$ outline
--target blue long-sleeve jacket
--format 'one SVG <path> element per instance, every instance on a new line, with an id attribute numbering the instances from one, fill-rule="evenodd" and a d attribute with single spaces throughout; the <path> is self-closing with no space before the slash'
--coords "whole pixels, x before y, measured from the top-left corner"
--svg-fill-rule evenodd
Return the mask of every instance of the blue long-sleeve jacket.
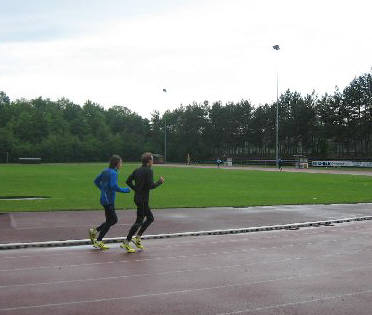
<path id="1" fill-rule="evenodd" d="M 100 202 L 102 205 L 106 205 L 110 204 L 114 205 L 115 202 L 116 192 L 127 193 L 131 192 L 129 188 L 122 188 L 118 186 L 118 171 L 115 169 L 107 168 L 98 175 L 94 181 L 94 184 L 100 189 L 101 193 L 100 198 Z"/>

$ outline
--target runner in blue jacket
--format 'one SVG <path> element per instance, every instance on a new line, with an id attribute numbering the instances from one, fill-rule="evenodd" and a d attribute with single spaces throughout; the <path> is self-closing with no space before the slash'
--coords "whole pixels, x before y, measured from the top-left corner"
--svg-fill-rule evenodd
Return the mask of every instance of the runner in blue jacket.
<path id="1" fill-rule="evenodd" d="M 96 228 L 89 229 L 89 236 L 91 240 L 94 247 L 102 249 L 108 249 L 109 247 L 104 244 L 102 240 L 103 238 L 110 228 L 112 226 L 117 223 L 118 219 L 115 210 L 115 202 L 116 192 L 127 193 L 131 192 L 129 188 L 122 188 L 118 186 L 118 171 L 122 165 L 122 161 L 121 157 L 117 155 L 113 155 L 110 160 L 109 167 L 104 170 L 98 175 L 94 181 L 94 184 L 99 188 L 101 192 L 100 197 L 100 202 L 104 209 L 105 213 L 106 221 Z M 99 233 L 98 239 L 97 237 L 98 231 Z"/>

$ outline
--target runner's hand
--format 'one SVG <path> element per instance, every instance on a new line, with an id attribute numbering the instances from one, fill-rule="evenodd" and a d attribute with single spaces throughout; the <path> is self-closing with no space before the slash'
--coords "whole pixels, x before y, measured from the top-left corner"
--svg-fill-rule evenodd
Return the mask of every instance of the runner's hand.
<path id="1" fill-rule="evenodd" d="M 162 183 L 164 183 L 165 180 L 164 177 L 160 177 L 159 181 Z"/>

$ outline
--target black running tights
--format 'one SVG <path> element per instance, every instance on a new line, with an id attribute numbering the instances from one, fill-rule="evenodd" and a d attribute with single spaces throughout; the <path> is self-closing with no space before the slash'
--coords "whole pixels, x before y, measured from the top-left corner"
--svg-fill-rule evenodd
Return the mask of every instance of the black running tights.
<path id="1" fill-rule="evenodd" d="M 97 229 L 98 233 L 99 231 L 99 236 L 97 239 L 97 241 L 102 241 L 103 238 L 106 234 L 110 228 L 111 226 L 116 224 L 118 220 L 114 207 L 114 205 L 110 204 L 108 205 L 104 205 L 106 221 L 100 225 Z"/>

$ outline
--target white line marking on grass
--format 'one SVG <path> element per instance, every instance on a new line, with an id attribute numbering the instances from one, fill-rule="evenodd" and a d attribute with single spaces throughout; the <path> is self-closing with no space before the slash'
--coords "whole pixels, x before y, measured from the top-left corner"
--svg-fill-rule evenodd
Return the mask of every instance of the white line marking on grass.
<path id="1" fill-rule="evenodd" d="M 331 272 L 325 272 L 327 273 L 311 274 L 299 276 L 284 277 L 266 280 L 259 281 L 247 282 L 235 284 L 228 284 L 210 287 L 188 289 L 180 290 L 168 291 L 164 292 L 143 294 L 130 296 L 109 298 L 93 299 L 81 300 L 68 302 L 54 303 L 34 305 L 13 307 L 7 308 L 1 308 L 0 311 L 16 311 L 20 310 L 42 308 L 64 306 L 81 304 L 94 303 L 133 299 L 150 297 L 171 295 L 178 294 L 184 294 L 202 291 L 214 290 L 230 288 L 235 287 L 241 287 L 281 281 L 300 280 L 305 278 L 319 276 L 325 276 L 335 274 Z M 362 268 L 354 268 L 342 271 L 343 273 L 363 270 L 372 268 L 372 266 Z M 372 289 L 368 290 L 355 293 L 349 293 L 352 294 L 359 294 L 362 292 L 367 293 L 372 292 Z"/>

